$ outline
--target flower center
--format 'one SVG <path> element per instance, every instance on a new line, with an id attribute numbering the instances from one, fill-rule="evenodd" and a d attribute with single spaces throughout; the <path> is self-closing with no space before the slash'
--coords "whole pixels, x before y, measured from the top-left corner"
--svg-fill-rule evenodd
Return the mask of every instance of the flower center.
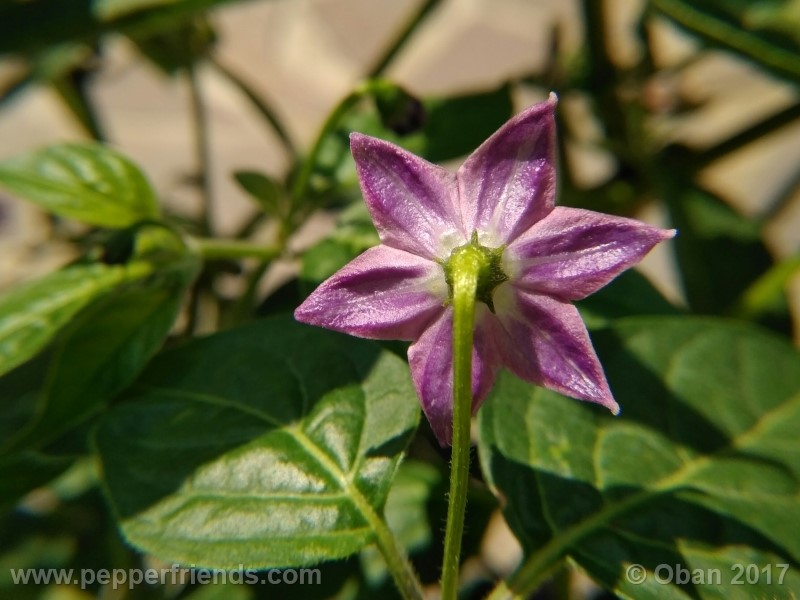
<path id="1" fill-rule="evenodd" d="M 502 267 L 502 255 L 505 245 L 498 248 L 489 248 L 479 244 L 477 232 L 473 232 L 471 239 L 468 243 L 454 249 L 449 257 L 443 264 L 445 279 L 448 285 L 449 293 L 448 302 L 452 301 L 453 293 L 453 280 L 459 273 L 476 270 L 478 274 L 476 298 L 485 304 L 494 313 L 492 294 L 496 287 L 509 279 Z"/>

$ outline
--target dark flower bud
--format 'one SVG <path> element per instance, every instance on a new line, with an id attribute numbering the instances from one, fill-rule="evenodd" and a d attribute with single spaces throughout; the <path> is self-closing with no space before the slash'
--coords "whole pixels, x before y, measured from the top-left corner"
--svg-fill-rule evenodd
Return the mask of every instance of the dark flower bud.
<path id="1" fill-rule="evenodd" d="M 381 118 L 382 124 L 388 129 L 399 135 L 407 135 L 421 129 L 426 120 L 426 112 L 424 106 L 420 100 L 406 91 L 402 87 L 392 84 L 388 84 L 375 92 L 374 99 Z"/>

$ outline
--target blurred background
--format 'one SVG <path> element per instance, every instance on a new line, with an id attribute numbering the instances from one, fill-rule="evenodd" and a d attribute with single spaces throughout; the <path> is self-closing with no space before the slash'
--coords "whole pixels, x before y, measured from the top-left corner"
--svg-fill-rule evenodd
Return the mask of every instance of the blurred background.
<path id="1" fill-rule="evenodd" d="M 94 0 L 0 0 L 0 161 L 58 142 L 97 139 L 114 146 L 141 166 L 176 220 L 221 236 L 271 243 L 277 227 L 256 202 L 243 172 L 289 189 L 305 157 L 321 139 L 325 143 L 311 193 L 320 199 L 292 233 L 288 255 L 264 268 L 250 264 L 213 273 L 217 305 L 210 307 L 194 332 L 212 331 L 225 324 L 225 303 L 254 283 L 262 313 L 296 305 L 303 294 L 376 239 L 347 213 L 360 202 L 353 171 L 333 134 L 359 130 L 392 139 L 452 167 L 509 116 L 554 91 L 559 94 L 561 203 L 631 216 L 680 231 L 676 240 L 655 250 L 640 267 L 658 291 L 682 311 L 752 320 L 800 342 L 800 0 L 679 0 Z M 0 192 L 0 291 L 54 270 L 78 255 L 84 230 Z M 472 542 L 474 572 L 509 573 L 520 552 L 494 507 L 489 507 L 487 535 Z M 65 547 L 28 540 L 27 552 L 71 553 L 98 532 L 84 527 L 82 537 L 53 525 Z M 363 80 L 378 78 L 392 83 L 390 98 L 368 93 L 341 104 Z M 30 511 L 47 511 L 48 494 L 26 498 Z M 81 591 L 50 589 L 48 598 L 92 598 Z M 90 502 L 78 516 L 91 522 L 96 514 Z M 338 106 L 338 121 L 321 136 Z M 181 591 L 167 590 L 156 597 L 174 597 Z"/>
<path id="2" fill-rule="evenodd" d="M 197 80 L 208 125 L 214 220 L 219 234 L 231 235 L 249 219 L 254 207 L 230 173 L 250 169 L 283 178 L 292 164 L 285 146 L 238 83 L 267 102 L 295 149 L 307 151 L 327 115 L 357 82 L 365 78 L 421 13 L 425 16 L 380 72 L 417 97 L 445 97 L 490 91 L 511 83 L 514 111 L 545 97 L 550 88 L 561 94 L 562 131 L 571 181 L 561 180 L 566 202 L 616 212 L 633 212 L 646 221 L 666 223 L 665 207 L 633 163 L 651 153 L 714 150 L 693 165 L 692 180 L 750 223 L 756 221 L 765 249 L 773 260 L 795 256 L 800 244 L 800 120 L 796 119 L 797 89 L 791 75 L 762 65 L 737 50 L 750 47 L 736 39 L 736 18 L 756 32 L 743 32 L 797 66 L 797 58 L 784 50 L 784 40 L 797 40 L 798 2 L 676 2 L 545 0 L 270 0 L 221 3 L 208 13 L 196 12 L 209 2 L 182 2 L 195 7 L 179 15 L 203 46 L 192 75 Z M 0 160 L 59 141 L 100 137 L 139 162 L 167 203 L 178 213 L 191 216 L 199 205 L 189 78 L 164 39 L 148 39 L 151 30 L 167 39 L 169 26 L 148 29 L 129 17 L 159 1 L 47 3 L 5 1 L 1 6 L 4 35 L 0 44 Z M 73 247 L 53 239 L 52 224 L 40 210 L 0 196 L 0 287 L 50 271 Z M 642 266 L 669 300 L 686 303 L 686 292 L 672 266 L 674 249 L 663 247 Z M 719 144 L 777 114 L 779 122 L 720 149 Z M 721 41 L 683 26 L 712 15 L 708 30 L 722 29 Z M 324 232 L 331 220 L 318 215 L 300 242 L 305 245 Z M 291 264 L 273 265 L 265 290 L 288 278 Z M 797 311 L 798 281 L 794 278 L 791 304 Z M 612 124 L 605 117 L 634 106 Z M 731 293 L 710 285 L 705 295 Z M 82 10 L 96 21 L 81 26 Z M 747 269 L 747 264 L 729 264 L 730 271 Z M 618 100 L 616 109 L 606 99 L 610 91 Z M 697 6 L 697 13 L 686 16 L 685 6 Z M 602 58 L 594 50 L 599 43 L 607 50 Z M 729 254 L 731 263 L 748 259 Z"/>

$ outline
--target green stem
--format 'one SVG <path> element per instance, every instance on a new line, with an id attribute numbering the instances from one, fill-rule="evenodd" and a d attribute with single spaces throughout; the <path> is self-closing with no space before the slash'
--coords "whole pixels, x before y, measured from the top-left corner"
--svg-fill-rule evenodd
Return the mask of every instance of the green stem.
<path id="1" fill-rule="evenodd" d="M 275 112 L 269 104 L 250 87 L 245 80 L 218 60 L 212 56 L 210 62 L 217 70 L 223 76 L 246 97 L 260 114 L 269 124 L 283 145 L 286 150 L 292 158 L 297 158 L 298 154 L 297 150 L 283 125 Z"/>
<path id="2" fill-rule="evenodd" d="M 423 600 L 424 596 L 419 580 L 410 562 L 404 552 L 399 546 L 395 537 L 384 520 L 376 516 L 371 525 L 376 535 L 376 543 L 383 556 L 395 584 L 402 596 L 406 600 Z"/>
<path id="3" fill-rule="evenodd" d="M 384 518 L 377 514 L 368 500 L 347 474 L 341 471 L 338 465 L 324 452 L 319 449 L 302 431 L 294 430 L 294 435 L 297 440 L 319 463 L 330 475 L 339 480 L 342 488 L 355 505 L 357 509 L 363 516 L 376 536 L 375 541 L 385 560 L 389 571 L 398 589 L 405 600 L 423 600 L 424 596 L 421 585 L 413 568 L 405 553 L 399 544 Z"/>
<path id="4" fill-rule="evenodd" d="M 229 324 L 236 325 L 244 322 L 251 316 L 256 300 L 259 284 L 272 262 L 271 260 L 261 260 L 247 277 L 245 290 L 234 303 L 230 311 Z"/>
<path id="5" fill-rule="evenodd" d="M 771 42 L 755 33 L 751 33 L 732 20 L 695 6 L 684 0 L 652 0 L 649 6 L 710 43 L 733 51 L 770 68 L 793 81 L 797 81 L 800 76 L 800 65 L 794 52 Z"/>
<path id="6" fill-rule="evenodd" d="M 255 258 L 265 261 L 272 260 L 281 254 L 281 247 L 264 246 L 243 241 L 213 238 L 193 238 L 192 243 L 202 258 L 206 260 L 233 260 L 247 258 Z"/>
<path id="7" fill-rule="evenodd" d="M 472 352 L 474 333 L 476 292 L 481 264 L 474 254 L 468 253 L 451 257 L 453 321 L 453 388 L 454 394 L 453 417 L 453 439 L 450 488 L 441 584 L 443 600 L 454 600 L 457 596 L 461 548 L 468 489 L 470 454 L 470 433 L 472 398 Z"/>
<path id="8" fill-rule="evenodd" d="M 76 81 L 76 77 L 71 77 L 67 74 L 51 81 L 52 86 L 65 104 L 88 134 L 96 141 L 105 142 L 106 138 L 102 125 L 91 101 L 90 94 L 85 81 Z"/>
<path id="9" fill-rule="evenodd" d="M 691 167 L 696 171 L 701 169 L 719 159 L 745 146 L 787 126 L 800 118 L 800 103 L 790 106 L 776 113 L 706 150 L 692 158 Z"/>
<path id="10" fill-rule="evenodd" d="M 442 0 L 426 0 L 414 16 L 408 22 L 395 39 L 393 43 L 376 62 L 369 72 L 368 77 L 373 78 L 380 76 L 386 69 L 418 27 L 425 19 L 428 15 Z"/>
<path id="11" fill-rule="evenodd" d="M 297 207 L 307 194 L 313 172 L 325 140 L 332 132 L 346 113 L 362 96 L 358 86 L 339 103 L 329 115 L 322 127 L 309 154 L 302 163 L 292 189 L 292 208 Z"/>
<path id="12" fill-rule="evenodd" d="M 200 221 L 201 229 L 204 235 L 213 235 L 213 221 L 212 217 L 213 205 L 210 173 L 211 169 L 211 156 L 209 134 L 205 104 L 197 74 L 197 68 L 195 64 L 191 64 L 187 70 L 187 75 L 189 84 L 192 126 L 195 137 L 194 141 L 197 178 L 199 184 L 201 197 L 201 214 Z"/>
<path id="13" fill-rule="evenodd" d="M 204 236 L 213 236 L 213 203 L 211 185 L 211 153 L 206 108 L 198 76 L 196 63 L 191 63 L 186 70 L 186 74 L 190 97 L 190 106 L 191 124 L 194 137 L 195 167 L 197 171 L 196 177 L 200 194 L 200 209 L 199 228 Z M 213 303 L 214 272 L 204 268 L 193 285 L 190 293 L 187 326 L 186 330 L 190 335 L 196 331 L 205 313 L 204 306 Z"/>
<path id="14" fill-rule="evenodd" d="M 328 136 L 332 133 L 349 110 L 360 100 L 364 97 L 374 93 L 387 85 L 394 87 L 394 85 L 381 80 L 367 80 L 355 87 L 353 91 L 344 98 L 329 115 L 322 127 L 309 154 L 302 164 L 291 191 L 292 202 L 291 206 L 295 210 L 307 194 L 311 179 L 321 151 Z"/>

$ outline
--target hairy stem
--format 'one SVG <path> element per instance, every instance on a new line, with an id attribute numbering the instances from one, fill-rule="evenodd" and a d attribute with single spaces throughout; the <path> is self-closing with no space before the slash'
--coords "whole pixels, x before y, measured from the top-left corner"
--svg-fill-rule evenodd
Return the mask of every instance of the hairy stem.
<path id="1" fill-rule="evenodd" d="M 452 263 L 453 317 L 453 389 L 454 395 L 453 418 L 453 439 L 450 488 L 441 584 L 443 600 L 454 600 L 457 596 L 461 548 L 467 499 L 470 457 L 470 433 L 472 394 L 472 353 L 475 318 L 475 307 L 480 261 L 472 254 L 465 254 L 456 263 Z"/>
<path id="2" fill-rule="evenodd" d="M 422 600 L 424 596 L 419 580 L 410 562 L 386 523 L 379 517 L 372 525 L 376 535 L 376 543 L 383 556 L 389 571 L 399 592 L 405 600 Z"/>

